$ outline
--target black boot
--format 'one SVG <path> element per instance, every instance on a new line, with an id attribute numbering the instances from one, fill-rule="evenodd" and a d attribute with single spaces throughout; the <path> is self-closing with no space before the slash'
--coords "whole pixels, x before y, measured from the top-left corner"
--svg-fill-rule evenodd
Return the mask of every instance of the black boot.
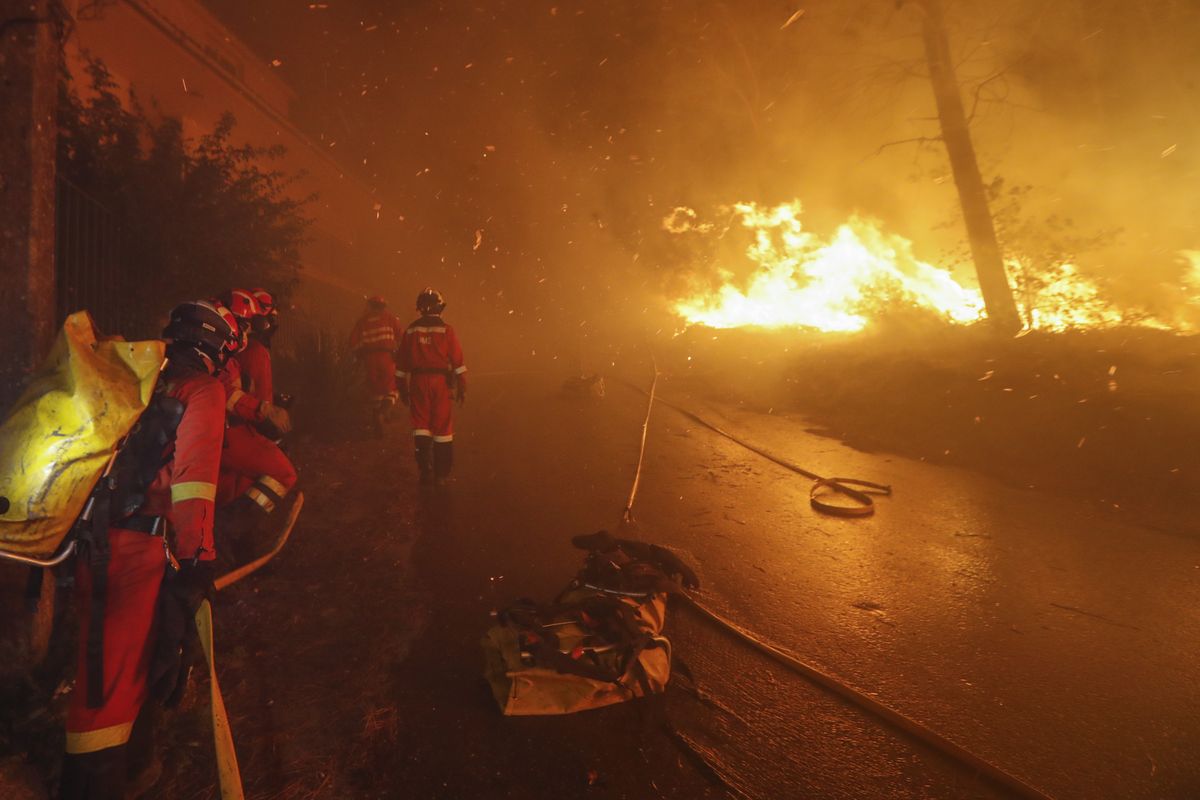
<path id="1" fill-rule="evenodd" d="M 64 758 L 59 800 L 124 800 L 126 793 L 126 747 L 124 744 L 89 753 L 75 754 L 68 753 Z"/>
<path id="2" fill-rule="evenodd" d="M 127 781 L 127 800 L 143 797 L 151 791 L 161 778 L 163 766 L 156 747 L 156 734 L 161 725 L 163 706 L 155 702 L 146 702 L 143 706 L 133 727 L 127 747 L 127 765 L 126 769 Z"/>
<path id="3" fill-rule="evenodd" d="M 444 484 L 453 480 L 450 476 L 453 463 L 453 442 L 434 442 L 433 449 L 433 455 L 435 479 L 437 483 Z"/>
<path id="4" fill-rule="evenodd" d="M 434 478 L 433 465 L 433 439 L 428 436 L 419 435 L 414 437 L 414 451 L 421 484 L 427 484 L 432 483 Z"/>
<path id="5" fill-rule="evenodd" d="M 243 564 L 250 560 L 261 546 L 258 535 L 269 514 L 261 505 L 246 495 L 241 495 L 217 512 L 214 529 L 218 558 L 223 566 L 228 567 Z"/>

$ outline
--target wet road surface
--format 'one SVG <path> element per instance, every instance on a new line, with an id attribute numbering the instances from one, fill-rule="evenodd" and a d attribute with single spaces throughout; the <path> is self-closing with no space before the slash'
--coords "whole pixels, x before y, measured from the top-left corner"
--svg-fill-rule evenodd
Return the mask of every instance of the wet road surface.
<path id="1" fill-rule="evenodd" d="M 363 509 L 363 526 L 339 533 L 349 539 L 383 527 L 411 539 L 412 571 L 395 573 L 396 590 L 339 599 L 380 638 L 347 646 L 340 669 L 374 666 L 380 685 L 369 703 L 392 706 L 394 734 L 370 745 L 350 783 L 355 797 L 504 798 L 511 797 L 992 798 L 1012 795 L 799 678 L 675 605 L 665 628 L 694 681 L 677 675 L 665 697 L 562 717 L 503 718 L 481 679 L 480 640 L 490 611 L 522 596 L 549 600 L 565 585 L 583 560 L 568 539 L 600 528 L 672 547 L 698 569 L 704 601 L 727 617 L 1058 798 L 1184 798 L 1200 796 L 1200 609 L 1200 544 L 1184 535 L 1141 529 L 1119 515 L 951 469 L 851 449 L 805 431 L 803 421 L 746 412 L 698 398 L 664 380 L 662 395 L 811 470 L 893 484 L 897 492 L 867 521 L 818 516 L 808 505 L 808 483 L 660 405 L 653 412 L 634 526 L 619 525 L 633 476 L 646 398 L 612 381 L 603 401 L 566 397 L 552 375 L 474 375 L 470 402 L 457 416 L 457 483 L 438 489 L 417 488 L 403 423 L 383 441 L 362 442 L 372 472 L 346 480 L 395 481 L 395 494 L 379 509 Z M 326 681 L 329 696 L 313 698 L 313 707 L 364 704 Z M 264 580 L 264 588 L 287 578 L 286 558 Z"/>

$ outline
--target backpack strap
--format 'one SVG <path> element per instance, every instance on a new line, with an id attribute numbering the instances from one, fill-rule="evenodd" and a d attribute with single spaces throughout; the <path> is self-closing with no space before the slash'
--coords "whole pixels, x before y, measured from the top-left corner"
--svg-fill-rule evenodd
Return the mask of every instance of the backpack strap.
<path id="1" fill-rule="evenodd" d="M 130 516 L 145 500 L 145 493 L 159 471 L 170 458 L 170 448 L 183 412 L 182 403 L 157 390 L 154 397 L 114 456 L 111 467 L 100 479 L 92 496 L 92 502 L 77 526 L 77 536 L 86 547 L 91 584 L 90 607 L 85 648 L 87 704 L 89 708 L 100 708 L 104 702 L 104 626 L 107 609 L 108 569 L 111 559 L 109 529 L 112 524 Z"/>
<path id="2" fill-rule="evenodd" d="M 92 507 L 86 538 L 91 587 L 90 610 L 85 651 L 87 682 L 87 707 L 100 708 L 104 701 L 104 685 L 103 662 L 104 639 L 103 635 L 106 610 L 108 568 L 111 557 L 108 534 L 112 493 L 106 478 L 102 478 L 100 490 Z"/>

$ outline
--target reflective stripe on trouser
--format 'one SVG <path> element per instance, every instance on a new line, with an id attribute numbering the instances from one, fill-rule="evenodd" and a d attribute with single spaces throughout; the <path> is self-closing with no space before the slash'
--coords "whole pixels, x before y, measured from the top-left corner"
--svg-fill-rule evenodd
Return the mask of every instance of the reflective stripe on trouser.
<path id="1" fill-rule="evenodd" d="M 415 435 L 427 435 L 440 442 L 451 442 L 453 437 L 451 392 L 445 374 L 415 373 L 410 380 L 410 406 L 411 425 Z"/>
<path id="2" fill-rule="evenodd" d="M 89 753 L 123 745 L 127 742 L 135 720 L 148 694 L 148 671 L 153 648 L 157 600 L 166 565 L 166 557 L 161 538 L 115 528 L 108 531 L 111 554 L 108 570 L 103 637 L 103 686 L 99 707 L 88 708 L 87 675 L 87 624 L 81 625 L 76 686 L 70 697 L 66 727 L 66 749 L 69 754 Z M 76 567 L 78 619 L 89 620 L 91 601 L 91 575 L 87 558 L 78 558 Z"/>
<path id="3" fill-rule="evenodd" d="M 277 504 L 281 502 L 287 494 L 288 488 L 268 475 L 260 475 L 247 490 L 246 494 L 264 510 L 269 513 L 275 510 Z"/>
<path id="4" fill-rule="evenodd" d="M 217 502 L 218 506 L 225 505 L 237 497 L 246 494 L 266 508 L 254 493 L 274 502 L 288 494 L 297 481 L 297 473 L 290 460 L 275 443 L 247 425 L 237 425 L 226 430 L 221 460 L 221 476 Z"/>
<path id="5" fill-rule="evenodd" d="M 396 392 L 395 364 L 391 352 L 385 351 L 370 351 L 363 354 L 367 385 L 370 393 L 375 396 L 385 396 Z"/>

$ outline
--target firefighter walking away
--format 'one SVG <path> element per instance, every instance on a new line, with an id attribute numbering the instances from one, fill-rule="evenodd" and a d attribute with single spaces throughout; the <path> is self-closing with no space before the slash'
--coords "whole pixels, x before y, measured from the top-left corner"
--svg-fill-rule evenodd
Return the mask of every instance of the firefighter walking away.
<path id="1" fill-rule="evenodd" d="M 400 399 L 409 406 L 416 459 L 421 483 L 449 483 L 453 459 L 452 399 L 461 404 L 465 401 L 466 379 L 462 348 L 454 329 L 441 318 L 446 304 L 442 295 L 434 289 L 426 288 L 417 296 L 416 307 L 421 316 L 404 330 L 398 352 L 398 367 L 395 372 Z"/>
<path id="2" fill-rule="evenodd" d="M 350 349 L 363 364 L 368 391 L 373 399 L 372 409 L 374 430 L 378 434 L 382 434 L 383 424 L 398 396 L 395 375 L 396 366 L 394 356 L 401 333 L 401 325 L 398 319 L 388 311 L 386 301 L 382 296 L 377 295 L 367 299 L 367 309 L 357 322 L 351 334 Z"/>

